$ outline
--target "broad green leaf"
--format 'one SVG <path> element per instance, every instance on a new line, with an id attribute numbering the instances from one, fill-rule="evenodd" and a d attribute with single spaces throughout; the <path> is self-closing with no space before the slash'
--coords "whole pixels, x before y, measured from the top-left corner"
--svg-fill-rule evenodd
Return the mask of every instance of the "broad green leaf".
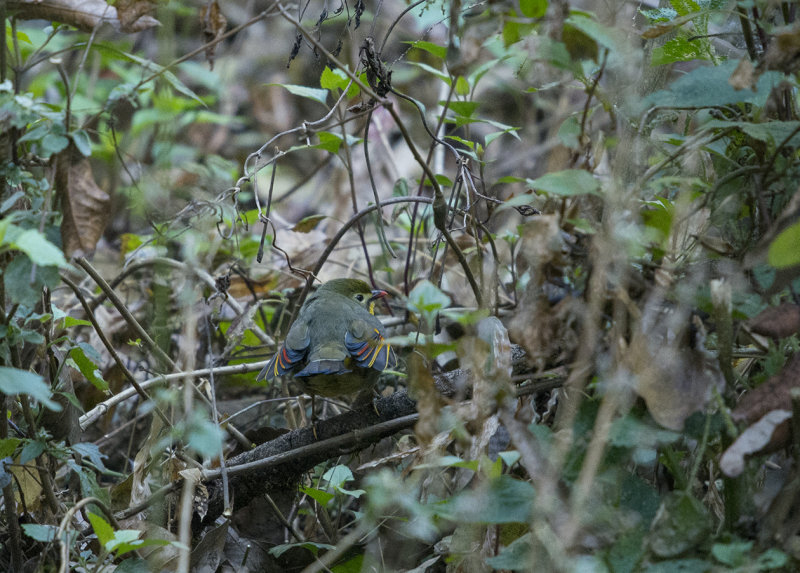
<path id="1" fill-rule="evenodd" d="M 670 493 L 663 502 L 651 526 L 649 546 L 656 555 L 662 558 L 675 557 L 706 541 L 711 530 L 711 521 L 707 511 L 703 504 L 689 493 L 676 491 Z"/>
<path id="2" fill-rule="evenodd" d="M 408 62 L 411 64 L 418 67 L 423 70 L 428 72 L 443 80 L 447 85 L 451 85 L 451 79 L 448 74 L 434 68 L 429 65 L 419 62 Z"/>
<path id="3" fill-rule="evenodd" d="M 515 139 L 520 140 L 520 136 L 516 133 L 519 128 L 513 127 L 504 130 L 491 133 L 485 135 L 485 146 L 487 147 L 495 140 L 504 135 L 512 135 Z"/>
<path id="4" fill-rule="evenodd" d="M 313 148 L 324 150 L 334 154 L 338 153 L 342 143 L 342 138 L 335 134 L 323 131 L 318 133 L 317 135 L 319 139 L 320 143 L 313 145 Z"/>
<path id="5" fill-rule="evenodd" d="M 48 543 L 54 541 L 59 528 L 54 525 L 24 524 L 22 524 L 22 528 L 26 535 L 37 541 Z"/>
<path id="6" fill-rule="evenodd" d="M 96 535 L 97 535 L 99 542 L 104 546 L 114 538 L 114 529 L 104 518 L 91 512 L 87 512 L 88 518 Z"/>
<path id="7" fill-rule="evenodd" d="M 320 87 L 326 90 L 333 90 L 335 89 L 344 90 L 347 86 L 349 82 L 349 78 L 340 69 L 333 70 L 326 66 L 323 71 L 320 78 Z"/>
<path id="8" fill-rule="evenodd" d="M 458 95 L 465 96 L 469 94 L 470 90 L 470 85 L 468 81 L 462 76 L 458 76 L 456 83 L 456 92 Z"/>
<path id="9" fill-rule="evenodd" d="M 24 446 L 20 454 L 19 463 L 23 465 L 40 456 L 46 449 L 44 441 L 39 440 L 30 440 Z"/>
<path id="10" fill-rule="evenodd" d="M 772 88 L 782 81 L 783 75 L 777 72 L 764 72 L 756 83 L 756 91 L 745 89 L 737 90 L 729 83 L 729 79 L 736 69 L 738 62 L 734 60 L 723 63 L 717 66 L 700 66 L 672 82 L 669 88 L 654 93 L 641 101 L 642 106 L 699 107 L 713 107 L 742 102 L 763 106 Z"/>
<path id="11" fill-rule="evenodd" d="M 12 396 L 18 394 L 25 394 L 29 395 L 51 410 L 58 411 L 62 409 L 60 405 L 51 399 L 51 392 L 49 387 L 40 375 L 27 371 L 9 367 L 4 367 L 0 366 L 0 391 L 7 395 Z"/>
<path id="12" fill-rule="evenodd" d="M 327 101 L 328 93 L 329 93 L 327 89 L 320 89 L 297 85 L 276 83 L 267 84 L 267 85 L 274 86 L 279 86 L 284 88 L 291 93 L 295 95 L 313 100 L 325 105 Z"/>
<path id="13" fill-rule="evenodd" d="M 319 503 L 322 507 L 326 507 L 328 503 L 335 498 L 335 494 L 327 491 L 322 490 L 318 488 L 306 487 L 300 487 L 301 491 Z"/>
<path id="14" fill-rule="evenodd" d="M 467 101 L 454 101 L 450 103 L 450 108 L 456 113 L 463 116 L 470 117 L 472 116 L 479 106 L 481 102 Z M 445 102 L 441 102 L 442 104 Z"/>
<path id="15" fill-rule="evenodd" d="M 486 559 L 486 563 L 495 569 L 523 571 L 535 570 L 533 562 L 533 546 L 531 533 L 526 533 L 502 549 L 498 555 Z"/>
<path id="16" fill-rule="evenodd" d="M 705 60 L 709 59 L 709 55 L 702 42 L 696 41 L 690 42 L 685 36 L 678 36 L 668 41 L 661 46 L 655 47 L 652 52 L 651 65 L 658 66 L 678 62 L 697 60 Z"/>
<path id="17" fill-rule="evenodd" d="M 582 14 L 574 13 L 565 22 L 573 26 L 594 40 L 600 45 L 608 49 L 612 54 L 624 51 L 627 44 L 625 34 L 621 28 L 614 28 L 606 26 Z"/>
<path id="18" fill-rule="evenodd" d="M 415 286 L 409 294 L 407 302 L 408 309 L 423 316 L 431 326 L 435 317 L 436 313 L 450 306 L 451 302 L 450 298 L 431 282 L 427 280 L 423 280 Z"/>
<path id="19" fill-rule="evenodd" d="M 556 172 L 546 174 L 534 180 L 528 179 L 527 184 L 534 190 L 560 196 L 574 196 L 586 194 L 601 195 L 599 183 L 590 173 L 582 170 L 570 169 L 562 171 Z"/>
<path id="20" fill-rule="evenodd" d="M 342 465 L 337 465 L 323 473 L 322 479 L 327 481 L 330 486 L 337 487 L 342 485 L 346 482 L 355 480 L 353 474 L 349 467 Z"/>
<path id="21" fill-rule="evenodd" d="M 755 139 L 774 145 L 780 144 L 790 138 L 789 145 L 796 146 L 800 139 L 800 121 L 773 121 L 758 123 L 743 121 L 712 120 L 704 124 L 703 128 L 712 129 L 724 129 L 733 127 L 740 130 Z"/>
<path id="22" fill-rule="evenodd" d="M 86 157 L 91 156 L 91 142 L 89 136 L 85 130 L 76 130 L 70 134 L 71 137 L 76 147 L 80 153 Z"/>
<path id="23" fill-rule="evenodd" d="M 320 222 L 328 217 L 325 215 L 311 215 L 304 218 L 292 227 L 292 231 L 303 233 L 308 233 L 314 229 L 318 226 Z"/>
<path id="24" fill-rule="evenodd" d="M 46 266 L 51 265 L 63 268 L 68 268 L 69 266 L 61 250 L 55 245 L 46 239 L 42 233 L 35 229 L 26 229 L 17 235 L 10 246 L 23 252 L 36 264 Z"/>
<path id="25" fill-rule="evenodd" d="M 454 521 L 474 523 L 528 523 L 531 518 L 535 493 L 533 486 L 529 483 L 512 477 L 508 475 L 501 475 L 484 486 L 469 490 L 465 490 L 455 496 L 449 501 L 434 509 L 444 517 Z"/>
<path id="26" fill-rule="evenodd" d="M 0 459 L 2 459 L 11 456 L 16 450 L 18 446 L 21 442 L 21 439 L 17 438 L 8 438 L 0 440 Z"/>
<path id="27" fill-rule="evenodd" d="M 89 346 L 82 343 L 81 345 L 74 347 L 70 350 L 70 358 L 78 371 L 99 390 L 104 391 L 108 390 L 108 384 L 103 378 L 96 364 L 87 354 L 85 346 Z"/>
<path id="28" fill-rule="evenodd" d="M 794 266 L 800 264 L 800 221 L 781 232 L 771 243 L 768 252 L 768 262 L 772 267 L 780 269 Z"/>
<path id="29" fill-rule="evenodd" d="M 3 280 L 6 290 L 6 294 L 13 303 L 25 305 L 31 309 L 40 299 L 43 286 L 56 287 L 60 282 L 58 268 L 53 266 L 37 266 L 34 274 L 33 270 L 33 264 L 26 254 L 18 253 L 4 270 Z M 33 273 L 33 282 L 30 281 Z"/>
<path id="30" fill-rule="evenodd" d="M 447 47 L 438 45 L 431 42 L 419 40 L 420 41 L 406 42 L 410 44 L 414 47 L 425 51 L 439 58 L 444 59 L 447 54 Z"/>
<path id="31" fill-rule="evenodd" d="M 540 18 L 544 16 L 546 12 L 548 4 L 548 0 L 520 0 L 519 2 L 521 14 L 528 18 Z"/>
<path id="32" fill-rule="evenodd" d="M 149 60 L 128 52 L 124 52 L 109 44 L 95 43 L 93 49 L 102 53 L 109 53 L 114 56 L 119 57 L 138 64 L 144 69 L 162 78 L 174 89 L 181 94 L 205 106 L 205 102 L 193 91 L 184 84 L 171 72 L 168 69 Z"/>

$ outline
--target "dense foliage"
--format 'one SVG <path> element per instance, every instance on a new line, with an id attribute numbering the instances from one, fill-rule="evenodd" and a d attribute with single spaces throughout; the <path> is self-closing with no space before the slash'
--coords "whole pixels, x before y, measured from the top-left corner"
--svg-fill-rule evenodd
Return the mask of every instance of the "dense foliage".
<path id="1" fill-rule="evenodd" d="M 3 37 L 0 64 L 0 390 L 6 414 L 0 424 L 0 569 L 12 571 L 635 571 L 796 570 L 800 561 L 800 353 L 800 125 L 798 91 L 800 36 L 796 3 L 757 0 L 670 0 L 658 4 L 551 0 L 259 3 L 9 0 L 0 2 Z M 269 384 L 256 381 L 315 282 L 354 276 L 392 293 L 376 307 L 401 358 L 399 370 L 381 374 L 373 403 L 347 396 L 317 401 L 316 413 L 290 377 Z"/>

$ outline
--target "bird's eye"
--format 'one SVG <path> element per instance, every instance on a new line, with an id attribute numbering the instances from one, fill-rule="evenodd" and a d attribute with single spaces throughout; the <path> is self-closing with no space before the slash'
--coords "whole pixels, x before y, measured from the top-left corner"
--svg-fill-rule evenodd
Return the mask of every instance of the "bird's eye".
<path id="1" fill-rule="evenodd" d="M 362 294 L 357 294 L 355 297 L 355 299 L 359 302 L 363 302 L 364 299 L 364 295 Z"/>

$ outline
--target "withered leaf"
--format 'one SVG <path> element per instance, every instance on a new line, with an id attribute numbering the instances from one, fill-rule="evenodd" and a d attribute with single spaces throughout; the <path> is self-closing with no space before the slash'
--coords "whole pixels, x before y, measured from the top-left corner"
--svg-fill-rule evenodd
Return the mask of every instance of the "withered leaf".
<path id="1" fill-rule="evenodd" d="M 744 430 L 730 447 L 725 451 L 720 459 L 720 468 L 728 477 L 738 477 L 744 470 L 746 457 L 763 452 L 773 451 L 786 443 L 789 435 L 788 421 L 792 415 L 789 410 L 772 410 L 755 423 Z"/>
<path id="2" fill-rule="evenodd" d="M 759 419 L 772 410 L 785 409 L 791 404 L 791 392 L 792 388 L 800 386 L 800 353 L 795 353 L 787 362 L 781 371 L 753 390 L 744 395 L 736 408 L 732 411 L 732 417 L 736 422 L 743 421 L 749 424 Z"/>
<path id="3" fill-rule="evenodd" d="M 220 9 L 216 0 L 203 7 L 200 14 L 204 38 L 207 45 L 205 51 L 206 58 L 209 63 L 210 68 L 213 71 L 216 48 L 216 44 L 210 44 L 215 40 L 223 35 L 227 26 L 227 20 Z"/>
<path id="4" fill-rule="evenodd" d="M 62 242 L 65 254 L 69 257 L 78 252 L 88 253 L 94 250 L 105 229 L 110 212 L 109 208 L 110 196 L 95 183 L 89 159 L 80 157 L 69 148 L 58 157 L 56 179 L 60 195 L 63 220 L 61 227 Z"/>
<path id="5" fill-rule="evenodd" d="M 103 0 L 9 0 L 8 5 L 9 10 L 15 13 L 15 17 L 28 20 L 39 19 L 62 22 L 86 32 L 90 32 L 103 23 L 107 23 L 116 29 L 124 33 L 133 33 L 141 31 L 160 25 L 157 20 L 148 14 L 154 5 L 150 3 L 150 8 L 146 10 L 128 11 L 123 15 L 123 9 L 117 10 L 121 3 L 117 1 L 117 7 L 110 5 Z"/>
<path id="6" fill-rule="evenodd" d="M 757 334 L 774 338 L 784 338 L 800 332 L 800 305 L 789 303 L 783 303 L 775 307 L 770 307 L 764 310 L 751 320 L 749 324 L 752 331 Z"/>
<path id="7" fill-rule="evenodd" d="M 626 361 L 631 372 L 635 374 L 637 393 L 644 399 L 653 418 L 664 427 L 674 430 L 681 430 L 687 417 L 697 411 L 702 410 L 711 398 L 715 388 L 721 390 L 725 383 L 715 359 L 705 350 L 702 339 L 697 335 L 692 348 L 687 348 L 689 333 L 689 322 L 684 314 L 678 313 L 671 316 L 662 316 L 654 309 L 649 310 L 643 322 L 643 331 L 633 338 L 626 357 Z"/>
<path id="8" fill-rule="evenodd" d="M 324 215 L 312 215 L 302 219 L 302 220 L 295 224 L 295 225 L 292 229 L 293 231 L 303 233 L 307 233 L 311 231 L 317 227 L 321 221 L 328 217 Z"/>

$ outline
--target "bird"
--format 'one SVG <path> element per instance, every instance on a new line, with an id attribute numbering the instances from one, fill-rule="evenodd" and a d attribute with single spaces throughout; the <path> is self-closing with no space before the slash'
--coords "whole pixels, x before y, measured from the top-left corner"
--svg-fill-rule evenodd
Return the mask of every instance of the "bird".
<path id="1" fill-rule="evenodd" d="M 291 374 L 304 392 L 312 395 L 312 416 L 313 412 L 313 399 L 316 395 L 332 397 L 354 394 L 372 388 L 380 371 L 395 369 L 399 361 L 392 347 L 385 339 L 385 329 L 374 313 L 375 302 L 389 294 L 383 290 L 374 290 L 363 280 L 348 278 L 332 279 L 323 284 L 304 302 L 281 347 L 258 375 L 257 379 L 271 381 L 284 374 Z"/>

